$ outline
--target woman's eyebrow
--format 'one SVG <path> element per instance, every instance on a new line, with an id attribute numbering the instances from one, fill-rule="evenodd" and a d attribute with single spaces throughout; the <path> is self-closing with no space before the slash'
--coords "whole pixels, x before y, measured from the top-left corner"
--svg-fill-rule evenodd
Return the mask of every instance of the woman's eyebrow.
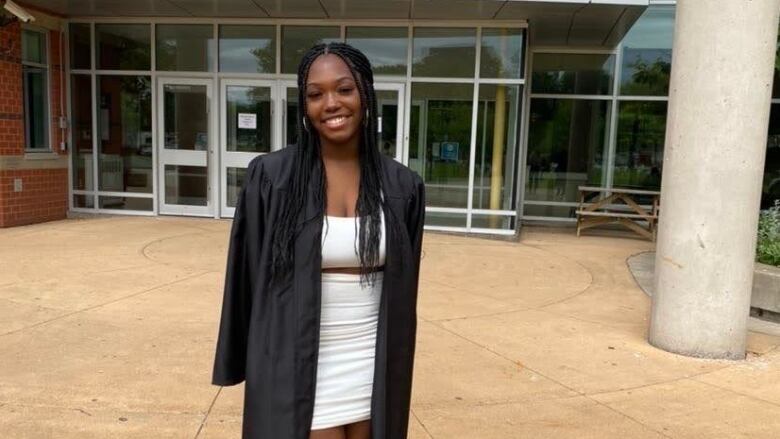
<path id="1" fill-rule="evenodd" d="M 335 80 L 334 82 L 339 83 L 346 81 L 355 82 L 354 78 L 350 76 L 342 76 Z M 320 82 L 308 82 L 306 87 L 315 86 L 320 86 Z"/>

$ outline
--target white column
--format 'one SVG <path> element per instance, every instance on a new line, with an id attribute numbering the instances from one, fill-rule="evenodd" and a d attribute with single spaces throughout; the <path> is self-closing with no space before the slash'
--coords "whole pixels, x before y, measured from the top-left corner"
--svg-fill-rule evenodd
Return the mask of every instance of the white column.
<path id="1" fill-rule="evenodd" d="M 750 303 L 758 219 L 780 8 L 780 0 L 679 0 L 677 4 L 659 226 L 657 242 L 655 284 L 649 333 L 650 344 L 668 351 L 698 357 L 740 359 L 745 357 L 746 327 Z"/>

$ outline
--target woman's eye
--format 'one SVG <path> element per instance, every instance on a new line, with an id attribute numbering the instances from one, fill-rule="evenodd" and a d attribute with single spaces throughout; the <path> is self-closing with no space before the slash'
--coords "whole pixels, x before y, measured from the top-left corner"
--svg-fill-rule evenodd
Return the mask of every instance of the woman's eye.
<path id="1" fill-rule="evenodd" d="M 314 93 L 310 93 L 307 95 L 309 99 L 314 99 L 320 96 L 321 94 L 317 92 L 312 92 Z"/>
<path id="2" fill-rule="evenodd" d="M 341 90 L 340 88 L 340 92 L 344 94 L 347 94 L 352 92 L 353 88 L 342 88 Z"/>

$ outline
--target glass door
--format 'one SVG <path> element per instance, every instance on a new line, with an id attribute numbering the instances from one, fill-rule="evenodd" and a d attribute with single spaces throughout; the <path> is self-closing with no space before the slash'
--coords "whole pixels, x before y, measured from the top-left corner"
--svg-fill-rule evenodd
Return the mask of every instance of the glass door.
<path id="1" fill-rule="evenodd" d="M 298 89 L 296 81 L 280 81 L 280 90 L 282 113 L 282 145 L 286 146 L 297 144 L 297 126 L 298 104 Z"/>
<path id="2" fill-rule="evenodd" d="M 248 164 L 256 156 L 276 149 L 281 142 L 274 130 L 274 104 L 277 100 L 273 81 L 234 79 L 223 79 L 221 83 L 220 146 L 221 162 L 220 177 L 221 217 L 233 217 L 238 196 L 243 183 Z"/>
<path id="3" fill-rule="evenodd" d="M 157 91 L 158 125 L 159 177 L 158 182 L 159 214 L 210 216 L 214 214 L 214 204 L 210 195 L 211 189 L 209 167 L 211 146 L 213 143 L 210 117 L 211 93 L 211 80 L 203 79 L 173 78 L 159 78 Z"/>
<path id="4" fill-rule="evenodd" d="M 403 132 L 404 110 L 403 100 L 405 95 L 404 90 L 404 84 L 396 83 L 376 83 L 375 88 L 377 100 L 378 122 L 378 137 L 377 142 L 378 146 L 383 153 L 393 158 L 399 162 L 403 163 Z"/>

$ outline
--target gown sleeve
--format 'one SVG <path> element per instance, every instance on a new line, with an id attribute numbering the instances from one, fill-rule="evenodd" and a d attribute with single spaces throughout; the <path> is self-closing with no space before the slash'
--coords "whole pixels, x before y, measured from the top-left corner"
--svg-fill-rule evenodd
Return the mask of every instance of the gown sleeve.
<path id="1" fill-rule="evenodd" d="M 263 201 L 260 192 L 259 157 L 249 164 L 245 180 L 237 200 L 230 236 L 223 296 L 223 301 L 213 373 L 212 384 L 224 386 L 236 385 L 245 380 L 248 334 L 256 271 L 255 261 L 260 251 L 257 247 L 262 240 L 264 214 Z"/>
<path id="2" fill-rule="evenodd" d="M 425 186 L 421 177 L 415 173 L 414 176 L 414 190 L 410 202 L 410 207 L 407 220 L 408 231 L 412 247 L 414 258 L 413 284 L 416 292 L 418 283 L 423 234 L 423 230 L 425 219 Z"/>

